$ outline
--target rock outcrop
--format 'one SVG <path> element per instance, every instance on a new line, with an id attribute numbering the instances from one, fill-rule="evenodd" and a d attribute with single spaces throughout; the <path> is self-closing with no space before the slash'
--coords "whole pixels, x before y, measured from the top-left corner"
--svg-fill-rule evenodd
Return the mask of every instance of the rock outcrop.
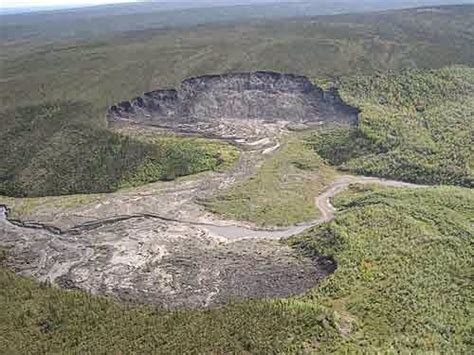
<path id="1" fill-rule="evenodd" d="M 181 124 L 206 124 L 209 131 L 209 124 L 218 123 L 220 128 L 225 121 L 242 121 L 257 123 L 273 123 L 282 121 L 290 123 L 311 123 L 334 122 L 357 123 L 358 110 L 343 103 L 335 92 L 326 92 L 311 83 L 309 79 L 303 76 L 262 71 L 249 73 L 235 73 L 219 75 L 207 75 L 184 80 L 178 90 L 158 90 L 147 93 L 130 101 L 121 102 L 111 107 L 107 114 L 109 122 L 124 121 L 155 125 L 173 125 L 176 129 Z"/>

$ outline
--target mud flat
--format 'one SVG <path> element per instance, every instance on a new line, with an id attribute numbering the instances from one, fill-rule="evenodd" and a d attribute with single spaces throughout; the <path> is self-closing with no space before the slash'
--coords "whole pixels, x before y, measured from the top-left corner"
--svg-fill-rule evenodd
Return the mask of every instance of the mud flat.
<path id="1" fill-rule="evenodd" d="M 374 178 L 344 176 L 335 181 L 327 190 L 315 199 L 316 206 L 321 210 L 322 217 L 316 221 L 286 229 L 262 231 L 224 221 L 220 224 L 173 220 L 151 215 L 139 215 L 111 218 L 105 223 L 98 221 L 76 226 L 66 231 L 54 226 L 43 228 L 37 223 L 0 219 L 0 244 L 10 250 L 5 264 L 21 275 L 33 277 L 40 281 L 48 281 L 61 287 L 81 289 L 96 294 L 110 295 L 122 301 L 154 304 L 165 307 L 207 307 L 221 305 L 233 300 L 272 297 L 284 297 L 303 293 L 317 284 L 320 279 L 335 271 L 337 266 L 333 260 L 322 255 L 311 258 L 302 257 L 297 251 L 276 240 L 294 235 L 307 228 L 332 220 L 336 212 L 330 202 L 331 197 L 342 191 L 351 184 L 380 184 L 385 186 L 418 188 L 424 186 Z M 4 214 L 7 208 L 1 207 Z"/>
<path id="2" fill-rule="evenodd" d="M 76 235 L 56 235 L 45 230 L 24 228 L 10 224 L 5 220 L 0 221 L 0 244 L 10 250 L 6 265 L 21 275 L 33 277 L 39 281 L 48 281 L 61 287 L 79 289 L 93 293 L 112 296 L 122 301 L 154 304 L 165 307 L 206 307 L 224 304 L 232 300 L 271 297 L 283 297 L 302 293 L 315 284 L 334 269 L 334 263 L 324 258 L 311 260 L 302 258 L 292 249 L 274 240 L 252 239 L 229 241 L 208 231 L 204 228 L 180 223 L 163 222 L 153 219 L 137 218 L 108 225 Z"/>

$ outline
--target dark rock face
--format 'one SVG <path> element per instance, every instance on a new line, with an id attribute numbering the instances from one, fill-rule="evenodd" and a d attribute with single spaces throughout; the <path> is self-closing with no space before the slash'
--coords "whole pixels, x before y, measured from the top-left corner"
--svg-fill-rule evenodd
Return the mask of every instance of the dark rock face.
<path id="1" fill-rule="evenodd" d="M 178 90 L 158 90 L 147 93 L 130 101 L 122 102 L 111 107 L 108 112 L 108 118 L 110 122 L 126 120 L 140 123 L 151 124 L 171 122 L 175 123 L 209 122 L 228 119 L 267 122 L 287 121 L 294 123 L 308 123 L 333 121 L 351 123 L 357 123 L 358 110 L 343 103 L 335 91 L 331 92 L 326 92 L 314 85 L 304 76 L 271 72 L 253 72 L 216 75 L 209 75 L 187 79 L 182 82 Z"/>
<path id="2" fill-rule="evenodd" d="M 108 115 L 109 119 L 129 119 L 133 118 L 137 119 L 149 117 L 152 115 L 158 117 L 174 117 L 176 113 L 178 98 L 177 90 L 157 90 L 146 93 L 142 97 L 138 97 L 130 101 L 124 101 L 112 106 L 109 110 Z"/>

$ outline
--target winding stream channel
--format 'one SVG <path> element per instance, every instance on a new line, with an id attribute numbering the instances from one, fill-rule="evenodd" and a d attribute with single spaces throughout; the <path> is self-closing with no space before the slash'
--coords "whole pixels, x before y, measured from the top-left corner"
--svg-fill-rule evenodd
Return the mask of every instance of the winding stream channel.
<path id="1" fill-rule="evenodd" d="M 8 207 L 4 205 L 0 205 L 0 220 L 5 220 L 18 227 L 34 229 L 43 229 L 51 233 L 62 235 L 73 234 L 80 234 L 85 231 L 89 231 L 103 226 L 133 219 L 145 218 L 154 219 L 200 227 L 206 229 L 210 232 L 220 237 L 232 240 L 241 239 L 278 239 L 287 238 L 300 233 L 306 229 L 331 221 L 335 216 L 336 210 L 331 203 L 331 198 L 344 190 L 351 184 L 375 184 L 389 187 L 422 188 L 429 186 L 409 183 L 372 177 L 354 176 L 341 176 L 328 186 L 324 192 L 315 197 L 315 204 L 321 215 L 319 219 L 282 229 L 256 229 L 232 222 L 224 225 L 182 220 L 170 218 L 148 213 L 139 214 L 123 215 L 103 219 L 99 219 L 82 224 L 77 225 L 69 229 L 62 230 L 58 227 L 38 222 L 26 222 L 15 219 L 8 219 Z"/>
<path id="2" fill-rule="evenodd" d="M 300 294 L 313 287 L 323 278 L 334 272 L 337 266 L 331 258 L 326 257 L 304 258 L 295 250 L 279 240 L 298 234 L 306 229 L 332 220 L 337 215 L 330 199 L 352 184 L 375 184 L 393 187 L 419 188 L 424 186 L 389 180 L 368 177 L 340 176 L 322 193 L 315 197 L 315 204 L 321 215 L 319 219 L 284 229 L 260 230 L 238 222 L 203 218 L 192 220 L 198 214 L 193 214 L 195 207 L 183 199 L 190 208 L 185 211 L 180 203 L 172 209 L 182 213 L 162 216 L 151 212 L 117 215 L 105 214 L 105 218 L 97 218 L 65 228 L 51 224 L 9 218 L 7 206 L 0 205 L 0 245 L 10 250 L 4 264 L 18 274 L 65 288 L 78 289 L 95 294 L 111 296 L 121 301 L 152 304 L 164 307 L 192 308 L 218 306 L 239 299 L 285 297 Z M 106 213 L 114 213 L 116 206 L 154 206 L 163 195 L 142 201 L 136 195 L 130 196 L 119 195 L 118 202 L 112 199 L 105 202 Z M 175 202 L 195 193 L 196 186 L 191 183 L 172 195 Z M 98 214 L 104 203 L 87 207 Z M 167 205 L 163 202 L 156 208 L 162 208 Z M 165 194 L 165 201 L 169 201 L 169 196 Z M 177 217 L 187 216 L 189 220 Z"/>

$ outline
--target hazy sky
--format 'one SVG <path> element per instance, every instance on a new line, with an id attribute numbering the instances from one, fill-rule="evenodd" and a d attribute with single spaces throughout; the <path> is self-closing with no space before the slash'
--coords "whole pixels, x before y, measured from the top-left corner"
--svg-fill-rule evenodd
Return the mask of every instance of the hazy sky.
<path id="1" fill-rule="evenodd" d="M 51 8 L 72 7 L 80 5 L 95 5 L 115 3 L 127 3 L 145 1 L 147 0 L 0 0 L 0 9 L 25 8 Z M 194 3 L 192 2 L 211 3 L 217 5 L 217 4 L 221 5 L 235 3 L 248 3 L 257 2 L 261 3 L 278 2 L 297 2 L 302 0 L 151 0 L 158 2 L 168 2 L 172 3 L 175 2 L 180 3 L 185 2 Z M 456 2 L 463 3 L 474 3 L 474 0 L 433 0 L 432 3 L 452 3 Z M 395 3 L 400 2 L 403 4 L 404 0 L 386 0 L 384 1 Z M 419 2 L 423 4 L 430 3 L 430 0 L 420 0 Z M 362 0 L 346 0 L 346 2 L 352 1 L 357 2 Z M 385 0 L 380 0 L 378 1 L 382 2 Z M 411 1 L 412 3 L 417 1 Z"/>
<path id="2" fill-rule="evenodd" d="M 75 5 L 95 5 L 111 3 L 128 2 L 134 2 L 134 0 L 66 0 L 4 0 L 0 0 L 0 7 L 8 8 L 23 7 L 40 7 L 59 6 L 68 5 L 66 6 Z"/>
<path id="3" fill-rule="evenodd" d="M 71 7 L 77 5 L 98 5 L 102 4 L 134 2 L 146 1 L 148 0 L 0 0 L 0 7 L 7 8 L 23 8 L 46 7 Z M 171 3 L 176 2 L 187 2 L 191 3 L 194 2 L 198 3 L 200 2 L 220 4 L 233 3 L 271 2 L 283 2 L 300 1 L 298 0 L 193 0 L 152 0 L 156 2 L 167 2 Z"/>

